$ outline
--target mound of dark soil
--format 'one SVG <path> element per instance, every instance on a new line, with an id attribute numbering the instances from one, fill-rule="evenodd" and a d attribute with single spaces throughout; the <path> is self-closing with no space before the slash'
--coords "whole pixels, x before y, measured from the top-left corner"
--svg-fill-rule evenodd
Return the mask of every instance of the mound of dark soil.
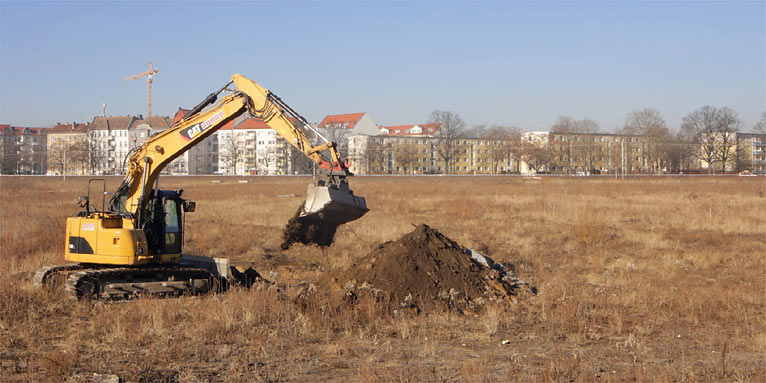
<path id="1" fill-rule="evenodd" d="M 288 222 L 283 231 L 283 241 L 281 245 L 281 249 L 286 250 L 296 243 L 302 243 L 306 245 L 311 244 L 315 244 L 321 247 L 325 247 L 329 246 L 333 243 L 335 234 L 337 229 L 337 225 L 329 223 L 318 223 L 306 222 L 300 219 L 303 207 L 303 202 L 293 217 Z"/>
<path id="2" fill-rule="evenodd" d="M 422 224 L 398 240 L 384 243 L 351 268 L 345 278 L 344 288 L 348 289 L 351 296 L 364 290 L 373 291 L 388 303 L 401 307 L 409 307 L 419 309 L 440 306 L 448 309 L 473 310 L 488 302 L 510 298 L 523 291 L 534 293 L 534 289 L 490 260 L 460 245 L 436 230 Z"/>

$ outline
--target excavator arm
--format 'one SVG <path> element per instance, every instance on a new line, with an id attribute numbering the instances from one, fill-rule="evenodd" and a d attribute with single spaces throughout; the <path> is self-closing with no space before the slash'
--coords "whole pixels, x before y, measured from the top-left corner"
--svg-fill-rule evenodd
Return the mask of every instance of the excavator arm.
<path id="1" fill-rule="evenodd" d="M 180 121 L 170 128 L 152 137 L 129 154 L 127 161 L 127 174 L 110 201 L 110 210 L 134 219 L 137 227 L 141 226 L 141 215 L 152 189 L 161 171 L 173 160 L 202 141 L 230 121 L 247 112 L 263 121 L 287 141 L 320 166 L 329 170 L 330 181 L 309 186 L 309 193 L 302 216 L 318 221 L 324 220 L 339 224 L 360 218 L 367 210 L 363 197 L 354 197 L 345 180 L 345 176 L 350 175 L 347 165 L 342 160 L 335 143 L 327 140 L 278 97 L 267 89 L 239 74 L 234 74 L 228 84 L 196 106 Z M 312 130 L 324 143 L 314 146 L 306 135 L 306 129 Z M 234 91 L 228 88 L 234 84 Z"/>

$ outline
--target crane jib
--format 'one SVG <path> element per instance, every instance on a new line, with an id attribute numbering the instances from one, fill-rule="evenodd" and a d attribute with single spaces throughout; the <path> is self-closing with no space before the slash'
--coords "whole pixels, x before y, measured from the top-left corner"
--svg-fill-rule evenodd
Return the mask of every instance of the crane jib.
<path id="1" fill-rule="evenodd" d="M 189 141 L 210 127 L 217 122 L 224 118 L 225 114 L 223 110 L 221 110 L 216 113 L 204 121 L 198 124 L 196 124 L 188 128 L 182 130 L 178 133 L 185 139 Z"/>

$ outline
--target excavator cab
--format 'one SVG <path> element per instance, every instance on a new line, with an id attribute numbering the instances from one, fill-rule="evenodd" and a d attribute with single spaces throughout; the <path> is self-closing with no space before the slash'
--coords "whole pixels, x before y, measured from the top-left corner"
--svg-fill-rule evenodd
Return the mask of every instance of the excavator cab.
<path id="1" fill-rule="evenodd" d="M 145 211 L 145 220 L 142 228 L 146 236 L 150 254 L 180 254 L 182 250 L 183 236 L 183 213 L 194 211 L 195 203 L 181 198 L 183 190 L 176 191 L 168 190 L 154 190 L 150 195 Z"/>

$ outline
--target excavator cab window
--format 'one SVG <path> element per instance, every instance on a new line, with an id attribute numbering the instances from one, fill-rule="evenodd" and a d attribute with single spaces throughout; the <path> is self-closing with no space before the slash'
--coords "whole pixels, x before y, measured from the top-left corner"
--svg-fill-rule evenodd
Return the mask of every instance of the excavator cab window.
<path id="1" fill-rule="evenodd" d="M 165 213 L 165 230 L 164 253 L 181 253 L 181 236 L 182 232 L 181 221 L 181 211 L 179 208 L 180 200 L 176 199 L 167 199 L 164 201 Z"/>
<path id="2" fill-rule="evenodd" d="M 167 191 L 163 190 L 156 194 L 152 191 L 150 201 L 147 205 L 147 215 L 149 219 L 143 226 L 149 245 L 151 254 L 176 254 L 181 252 L 183 229 L 182 208 L 184 200 L 174 191 Z"/>

